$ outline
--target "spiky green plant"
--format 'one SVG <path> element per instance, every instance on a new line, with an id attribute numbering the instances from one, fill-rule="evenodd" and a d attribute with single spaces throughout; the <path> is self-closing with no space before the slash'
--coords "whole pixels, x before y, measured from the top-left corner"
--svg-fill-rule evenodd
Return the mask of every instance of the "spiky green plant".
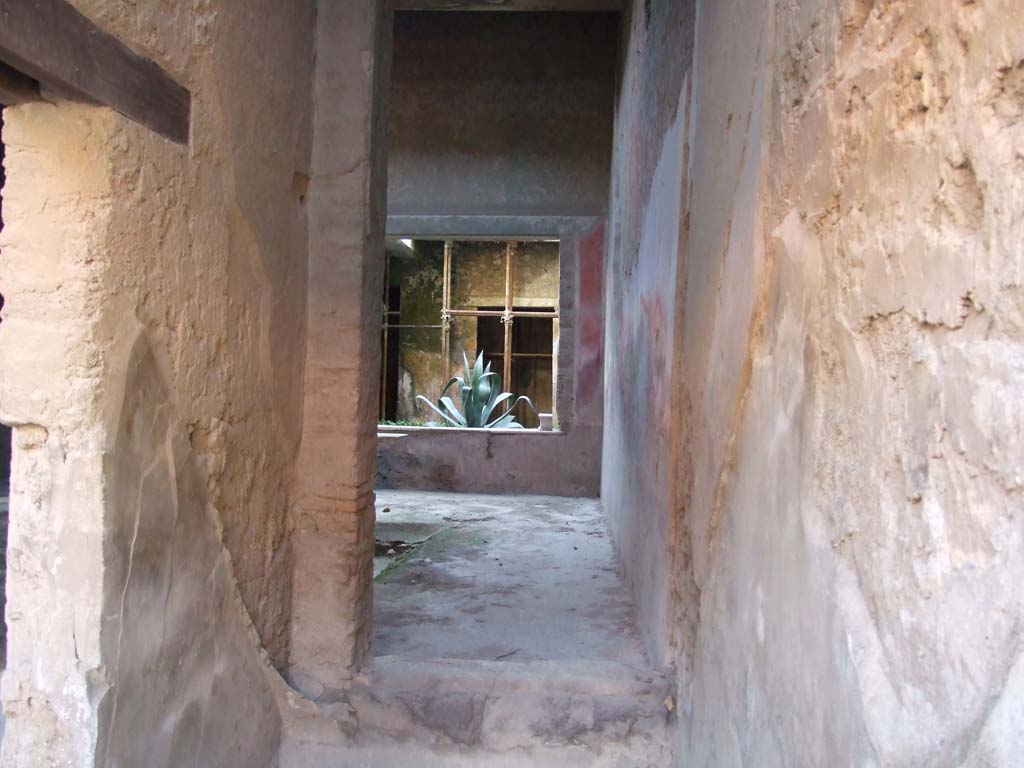
<path id="1" fill-rule="evenodd" d="M 512 393 L 501 392 L 501 377 L 492 370 L 489 362 L 485 367 L 482 351 L 471 368 L 464 352 L 465 377 L 455 376 L 446 384 L 436 404 L 421 395 L 416 398 L 420 400 L 449 424 L 456 427 L 494 429 L 523 429 L 523 425 L 517 423 L 512 412 L 520 402 L 525 402 L 536 414 L 536 410 L 528 396 L 515 397 Z M 453 385 L 457 385 L 460 401 L 459 408 L 447 394 Z M 494 416 L 500 410 L 500 415 Z"/>

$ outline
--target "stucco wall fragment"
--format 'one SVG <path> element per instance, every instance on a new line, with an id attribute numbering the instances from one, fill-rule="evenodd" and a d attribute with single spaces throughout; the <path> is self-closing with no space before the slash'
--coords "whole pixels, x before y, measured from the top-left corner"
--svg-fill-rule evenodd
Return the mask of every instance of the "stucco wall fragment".
<path id="1" fill-rule="evenodd" d="M 670 646 L 680 677 L 682 765 L 1013 765 L 1021 749 L 1021 560 L 1024 512 L 1020 499 L 1021 305 L 1024 131 L 1017 74 L 1024 59 L 1024 15 L 1015 3 L 817 2 L 796 5 L 723 2 L 699 4 L 696 22 L 681 218 L 687 225 L 675 259 L 681 272 L 678 330 L 677 492 L 668 553 Z M 612 217 L 642 217 L 647 239 L 658 222 L 657 172 L 638 212 L 612 210 Z M 665 130 L 661 165 L 675 149 L 671 130 Z M 652 34 L 634 29 L 634 46 L 642 50 Z M 621 361 L 609 359 L 609 379 L 615 382 Z"/>
<path id="2" fill-rule="evenodd" d="M 305 293 L 305 211 L 291 181 L 308 172 L 313 16 L 311 7 L 125 4 L 82 0 L 80 10 L 185 83 L 193 93 L 192 136 L 188 148 L 171 144 L 105 109 L 64 104 L 31 104 L 6 111 L 5 137 L 9 145 L 2 291 L 7 299 L 0 341 L 3 414 L 20 433 L 12 517 L 12 546 L 26 553 L 11 569 L 10 656 L 3 694 L 7 719 L 4 765 L 273 765 L 280 726 L 268 658 L 281 666 L 287 661 L 292 566 L 287 537 L 287 497 L 299 440 Z M 68 587 L 43 575 L 68 571 Z M 62 534 L 49 546 L 39 525 Z"/>
<path id="3" fill-rule="evenodd" d="M 657 640 L 659 609 L 668 618 L 668 658 L 675 660 L 680 683 L 681 765 L 1014 765 L 1022 747 L 1020 546 L 1024 532 L 1020 463 L 1022 348 L 1020 276 L 1024 263 L 1024 132 L 1018 75 L 1024 56 L 1024 17 L 1017 3 L 815 2 L 799 4 L 699 3 L 688 93 L 668 70 L 642 86 L 667 101 L 681 92 L 676 121 L 686 114 L 679 220 L 672 394 L 678 405 L 667 428 L 676 463 L 668 520 L 649 523 L 645 503 L 665 496 L 656 476 L 637 483 L 632 501 L 609 509 L 651 635 Z M 612 201 L 613 232 L 637 221 L 637 259 L 622 288 L 625 297 L 673 243 L 644 250 L 672 216 L 658 182 L 677 145 L 672 128 L 661 128 L 653 140 L 624 123 L 616 150 L 616 174 L 649 141 L 660 143 L 649 186 L 634 200 Z M 664 592 L 648 577 L 636 530 L 668 530 L 670 579 Z M 643 477 L 654 457 L 644 450 L 606 455 L 605 477 Z M 610 398 L 626 359 L 608 343 Z M 635 10 L 631 49 L 642 52 L 651 35 Z M 659 373 L 639 374 L 645 396 L 667 386 Z M 626 61 L 625 81 L 648 70 L 643 55 Z M 652 21 L 671 4 L 647 3 Z M 614 450 L 613 423 L 610 401 L 607 444 Z"/>
<path id="4" fill-rule="evenodd" d="M 608 261 L 605 268 L 607 329 L 604 342 L 608 369 L 605 379 L 605 432 L 601 494 L 608 519 L 634 592 L 639 620 L 652 655 L 659 662 L 666 662 L 670 511 L 675 503 L 674 445 L 677 439 L 679 404 L 674 375 L 678 345 L 678 320 L 682 313 L 680 239 L 685 225 L 684 210 L 687 118 L 688 58 L 692 49 L 692 4 L 686 3 L 636 4 L 625 29 L 616 123 Z"/>
<path id="5" fill-rule="evenodd" d="M 1016 4 L 898 3 L 872 6 L 822 2 L 764 19 L 763 33 L 776 69 L 766 67 L 764 142 L 772 143 L 763 190 L 761 238 L 772 273 L 760 309 L 765 334 L 752 355 L 752 373 L 728 485 L 720 493 L 722 528 L 707 535 L 709 577 L 701 610 L 727 591 L 746 595 L 730 622 L 752 621 L 756 632 L 736 652 L 763 659 L 760 688 L 765 703 L 779 701 L 785 679 L 807 679 L 798 687 L 785 683 L 795 721 L 763 736 L 826 760 L 844 753 L 878 763 L 1011 765 L 1022 736 L 1006 719 L 990 722 L 994 709 L 1021 709 L 1023 699 L 1011 671 L 1021 658 L 1020 544 L 1024 533 L 1024 507 L 1019 496 L 1021 409 L 1022 356 L 1019 280 L 1024 265 L 1020 113 L 1007 112 L 1007 81 L 1024 60 L 1024 14 Z M 749 562 L 769 557 L 770 547 L 792 565 L 768 575 L 725 574 L 725 557 L 752 545 Z M 845 717 L 806 727 L 824 689 Z M 757 512 L 773 534 L 759 538 L 744 509 Z M 735 728 L 764 708 L 755 704 L 742 714 L 729 705 Z M 693 745 L 708 744 L 708 720 L 694 728 Z M 750 469 L 763 463 L 777 467 L 774 480 Z M 799 678 L 789 659 L 802 658 Z M 707 635 L 699 652 L 717 641 Z"/>
<path id="6" fill-rule="evenodd" d="M 103 598 L 104 431 L 93 393 L 103 374 L 93 326 L 81 320 L 96 315 L 102 303 L 99 287 L 105 241 L 106 212 L 110 207 L 110 159 L 92 152 L 88 137 L 107 138 L 111 126 L 85 109 L 39 105 L 5 112 L 4 141 L 6 145 L 5 226 L 0 242 L 3 255 L 4 322 L 0 327 L 0 402 L 4 421 L 15 426 L 8 542 L 7 669 L 3 678 L 5 729 L 2 760 L 7 765 L 90 765 L 100 725 L 92 698 L 106 689 L 100 645 L 100 620 Z M 73 559 L 62 554 L 66 547 L 78 553 Z M 46 226 L 34 225 L 47 210 Z"/>

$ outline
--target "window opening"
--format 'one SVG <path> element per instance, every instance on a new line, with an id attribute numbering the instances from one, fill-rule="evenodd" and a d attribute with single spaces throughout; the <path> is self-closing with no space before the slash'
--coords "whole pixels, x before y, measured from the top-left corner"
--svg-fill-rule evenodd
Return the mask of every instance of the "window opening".
<path id="1" fill-rule="evenodd" d="M 558 241 L 437 241 L 401 239 L 389 242 L 385 266 L 384 315 L 380 417 L 383 421 L 407 424 L 434 420 L 421 412 L 414 401 L 417 394 L 436 400 L 446 382 L 463 369 L 463 354 L 472 361 L 480 351 L 501 378 L 503 390 L 529 397 L 540 412 L 554 413 L 558 333 Z M 517 420 L 529 429 L 539 426 L 539 418 L 522 403 L 516 410 Z"/>

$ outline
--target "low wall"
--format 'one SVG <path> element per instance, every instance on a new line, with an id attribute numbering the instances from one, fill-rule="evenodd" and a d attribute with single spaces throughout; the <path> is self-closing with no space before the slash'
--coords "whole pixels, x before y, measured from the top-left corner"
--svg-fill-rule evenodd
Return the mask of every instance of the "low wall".
<path id="1" fill-rule="evenodd" d="M 394 436 L 379 440 L 378 455 L 377 487 L 431 490 L 452 490 L 482 493 L 527 493 L 568 496 L 597 496 L 600 488 L 600 427 L 578 428 L 570 432 L 542 432 L 534 430 L 493 430 L 413 427 L 381 427 L 382 434 Z"/>

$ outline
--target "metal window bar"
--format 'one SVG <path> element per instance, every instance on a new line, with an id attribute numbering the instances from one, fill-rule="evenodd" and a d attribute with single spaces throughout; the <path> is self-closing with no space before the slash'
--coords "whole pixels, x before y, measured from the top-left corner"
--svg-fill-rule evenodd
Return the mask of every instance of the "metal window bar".
<path id="1" fill-rule="evenodd" d="M 390 256 L 385 252 L 383 301 L 383 320 L 381 358 L 382 359 L 381 378 L 379 388 L 379 420 L 383 420 L 386 416 L 386 403 L 388 376 L 388 340 L 390 308 Z"/>
<path id="2" fill-rule="evenodd" d="M 554 322 L 558 322 L 559 314 L 557 310 L 547 311 L 515 310 L 514 305 L 514 288 L 515 260 L 518 243 L 509 240 L 506 244 L 504 265 L 505 271 L 504 310 L 487 310 L 457 309 L 452 307 L 451 292 L 453 248 L 454 241 L 448 240 L 445 244 L 443 284 L 442 328 L 442 354 L 443 378 L 446 382 L 449 378 L 450 332 L 451 320 L 455 317 L 500 317 L 504 326 L 503 371 L 503 386 L 507 387 L 511 386 L 511 367 L 513 358 L 527 355 L 512 352 L 512 331 L 514 320 L 519 317 L 549 318 Z M 545 356 L 553 359 L 553 355 Z"/>

